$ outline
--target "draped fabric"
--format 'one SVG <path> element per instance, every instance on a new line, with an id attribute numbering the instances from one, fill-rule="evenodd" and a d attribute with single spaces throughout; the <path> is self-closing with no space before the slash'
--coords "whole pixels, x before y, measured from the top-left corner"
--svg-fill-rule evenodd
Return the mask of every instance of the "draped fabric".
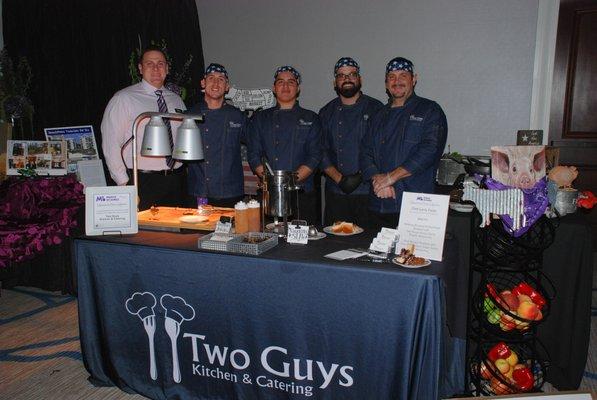
<path id="1" fill-rule="evenodd" d="M 359 266 L 236 256 L 79 239 L 75 242 L 75 258 L 78 272 L 81 345 L 85 364 L 95 384 L 114 385 L 157 399 L 245 399 L 429 399 L 444 398 L 447 387 L 457 387 L 463 376 L 445 376 L 456 362 L 447 348 L 448 340 L 445 330 L 442 282 L 438 275 Z"/>
<path id="2" fill-rule="evenodd" d="M 69 236 L 71 230 L 77 226 L 76 216 L 79 209 L 84 203 L 83 187 L 72 174 L 64 177 L 42 177 L 29 179 L 21 178 L 11 178 L 3 182 L 0 186 L 0 269 L 7 267 L 10 262 L 19 262 L 31 259 L 48 247 L 62 243 L 65 237 Z"/>
<path id="3" fill-rule="evenodd" d="M 115 92 L 131 84 L 128 67 L 131 54 L 139 45 L 140 38 L 142 47 L 149 45 L 152 40 L 159 42 L 164 38 L 176 70 L 181 70 L 190 53 L 193 57 L 190 72 L 194 86 L 198 88 L 203 68 L 202 44 L 196 5 L 194 0 L 102 0 L 68 0 L 52 1 L 30 0 L 4 0 L 2 8 L 4 42 L 9 54 L 14 58 L 25 56 L 32 67 L 33 81 L 30 96 L 35 108 L 34 115 L 34 137 L 25 139 L 44 139 L 43 128 L 93 124 L 97 144 L 101 145 L 99 128 L 105 106 Z M 187 98 L 187 103 L 192 104 L 197 99 Z"/>

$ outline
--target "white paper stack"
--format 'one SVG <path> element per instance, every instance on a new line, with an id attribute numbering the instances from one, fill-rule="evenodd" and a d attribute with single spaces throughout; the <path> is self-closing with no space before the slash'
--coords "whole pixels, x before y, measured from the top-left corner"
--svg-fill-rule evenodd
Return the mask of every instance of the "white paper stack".
<path id="1" fill-rule="evenodd" d="M 370 250 L 383 253 L 389 253 L 393 251 L 395 246 L 399 239 L 399 235 L 397 229 L 392 229 L 384 227 L 381 230 L 373 240 L 369 248 Z"/>

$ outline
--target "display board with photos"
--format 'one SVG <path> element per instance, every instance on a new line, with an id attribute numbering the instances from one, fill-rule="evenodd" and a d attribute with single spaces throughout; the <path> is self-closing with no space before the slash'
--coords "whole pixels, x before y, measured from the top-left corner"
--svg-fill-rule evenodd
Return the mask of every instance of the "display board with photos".
<path id="1" fill-rule="evenodd" d="M 46 139 L 50 141 L 62 140 L 66 141 L 68 157 L 68 164 L 67 168 L 69 173 L 73 173 L 77 172 L 77 162 L 83 160 L 93 160 L 99 158 L 98 151 L 93 129 L 90 124 L 85 126 L 61 127 L 44 129 Z"/>
<path id="2" fill-rule="evenodd" d="M 7 148 L 6 165 L 7 175 L 19 175 L 21 170 L 33 170 L 39 175 L 66 175 L 67 171 L 67 147 L 65 141 L 35 141 L 9 140 L 7 143 Z"/>

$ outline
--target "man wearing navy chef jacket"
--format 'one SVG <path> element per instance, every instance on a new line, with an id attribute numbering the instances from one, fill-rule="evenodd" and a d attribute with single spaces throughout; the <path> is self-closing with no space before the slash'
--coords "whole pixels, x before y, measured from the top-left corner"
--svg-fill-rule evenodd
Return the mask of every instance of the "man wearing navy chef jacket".
<path id="1" fill-rule="evenodd" d="M 323 153 L 321 168 L 327 175 L 325 194 L 325 224 L 330 225 L 337 221 L 348 221 L 353 222 L 360 226 L 368 226 L 368 206 L 369 182 L 363 181 L 360 172 L 359 163 L 360 143 L 368 129 L 373 116 L 383 106 L 381 102 L 362 93 L 361 88 L 362 83 L 359 64 L 352 57 L 341 57 L 334 66 L 334 88 L 338 96 L 323 107 L 319 113 L 322 125 L 322 133 Z"/>
<path id="2" fill-rule="evenodd" d="M 204 160 L 188 163 L 188 181 L 189 193 L 193 198 L 202 197 L 207 198 L 210 205 L 225 207 L 231 207 L 244 197 L 243 174 L 240 145 L 245 139 L 247 121 L 245 115 L 239 110 L 232 106 L 225 103 L 224 97 L 229 88 L 229 81 L 228 74 L 224 66 L 212 62 L 206 69 L 200 84 L 204 95 L 204 100 L 190 109 L 190 113 L 204 115 L 204 123 L 199 125 L 202 136 L 204 155 Z"/>
<path id="3" fill-rule="evenodd" d="M 251 119 L 248 130 L 248 161 L 254 172 L 261 178 L 264 173 L 264 166 L 262 162 L 262 157 L 266 157 L 273 170 L 283 170 L 296 172 L 298 176 L 298 183 L 303 187 L 304 191 L 299 192 L 299 210 L 300 219 L 306 220 L 310 223 L 316 223 L 319 219 L 317 215 L 317 201 L 314 189 L 313 172 L 320 163 L 322 154 L 321 141 L 321 127 L 318 115 L 312 111 L 300 107 L 297 100 L 300 92 L 301 76 L 297 70 L 291 66 L 282 66 L 277 69 L 274 76 L 273 91 L 276 97 L 277 103 L 275 107 L 258 112 Z"/>
<path id="4" fill-rule="evenodd" d="M 372 181 L 369 199 L 370 221 L 369 228 L 379 230 L 382 226 L 397 227 L 403 192 L 414 192 L 433 193 L 436 171 L 447 140 L 447 121 L 444 112 L 436 102 L 417 96 L 414 91 L 417 78 L 411 61 L 401 57 L 393 58 L 387 65 L 385 82 L 390 101 L 374 117 L 369 130 L 362 143 L 360 164 L 364 179 Z"/>

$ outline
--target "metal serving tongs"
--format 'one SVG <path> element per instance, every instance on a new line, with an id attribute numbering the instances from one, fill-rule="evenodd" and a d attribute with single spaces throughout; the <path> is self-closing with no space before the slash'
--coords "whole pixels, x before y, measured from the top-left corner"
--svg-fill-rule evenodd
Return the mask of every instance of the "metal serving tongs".
<path id="1" fill-rule="evenodd" d="M 267 171 L 270 175 L 274 175 L 273 170 L 271 166 L 268 161 L 267 157 L 263 156 L 262 155 L 261 161 L 262 159 L 262 163 L 265 167 Z"/>

